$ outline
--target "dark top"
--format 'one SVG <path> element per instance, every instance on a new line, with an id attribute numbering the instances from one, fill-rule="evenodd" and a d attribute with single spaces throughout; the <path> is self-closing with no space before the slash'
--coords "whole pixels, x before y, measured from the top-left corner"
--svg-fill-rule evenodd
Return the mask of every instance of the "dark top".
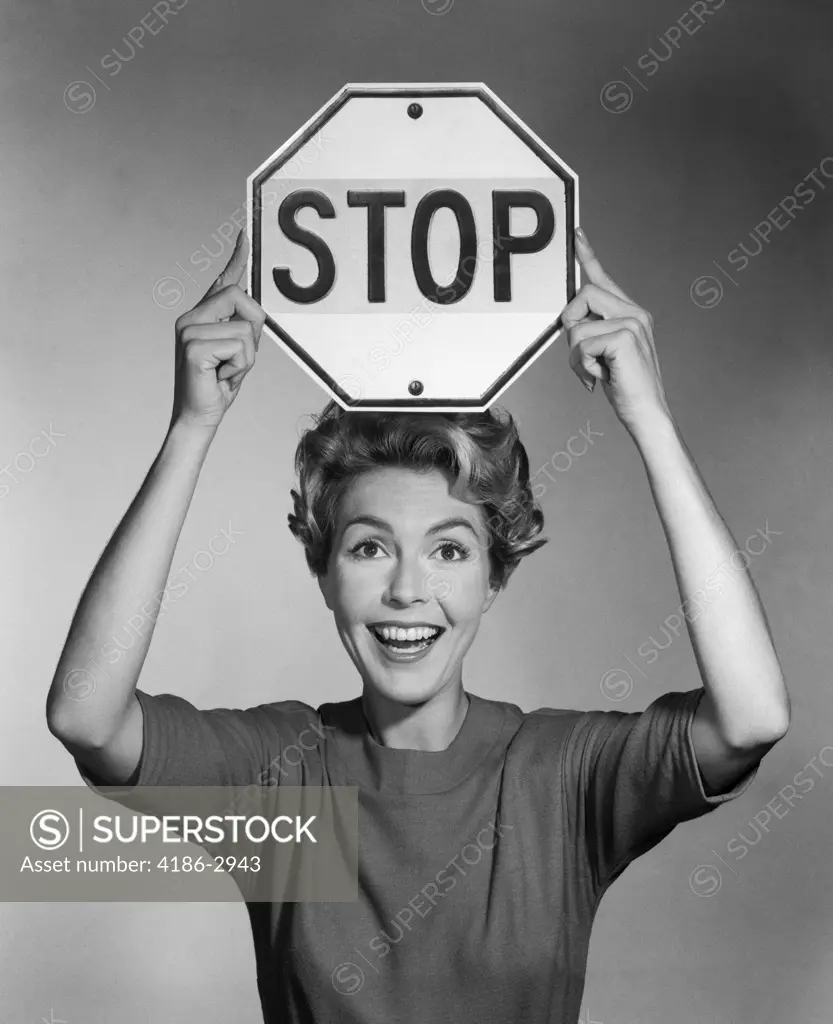
<path id="1" fill-rule="evenodd" d="M 299 701 L 282 701 L 247 709 L 200 710 L 178 695 L 137 693 L 144 715 L 144 744 L 140 763 L 128 785 L 231 785 L 270 784 L 359 787 L 359 900 L 354 903 L 247 903 L 253 933 L 259 989 L 265 1024 L 576 1024 L 580 1013 L 592 921 L 604 892 L 632 860 L 654 847 L 680 822 L 695 818 L 745 791 L 757 772 L 756 764 L 731 791 L 706 796 L 692 745 L 691 722 L 703 690 L 664 693 L 642 712 L 540 709 L 526 714 L 513 704 L 472 695 L 464 722 L 448 749 L 432 752 L 385 748 L 369 734 L 359 698 L 313 708 Z M 95 790 L 105 783 L 76 762 L 84 781 Z"/>

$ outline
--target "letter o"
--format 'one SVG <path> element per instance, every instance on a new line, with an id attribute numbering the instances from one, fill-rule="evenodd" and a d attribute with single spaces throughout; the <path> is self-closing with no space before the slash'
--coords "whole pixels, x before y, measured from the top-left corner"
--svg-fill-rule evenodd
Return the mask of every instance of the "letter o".
<path id="1" fill-rule="evenodd" d="M 230 547 L 230 542 L 228 542 L 226 548 L 222 550 L 215 550 L 212 545 L 215 540 L 221 539 L 222 535 L 218 535 L 210 539 L 208 543 L 208 547 L 212 554 L 216 556 L 223 555 L 229 551 Z"/>
<path id="2" fill-rule="evenodd" d="M 38 435 L 31 440 L 29 447 L 29 452 L 39 458 L 45 457 L 49 453 L 51 446 L 47 443 L 47 449 L 42 453 L 34 452 L 34 442 L 42 438 Z"/>
<path id="3" fill-rule="evenodd" d="M 33 471 L 35 464 L 35 460 L 33 456 L 28 452 L 22 452 L 17 455 L 14 460 L 14 466 L 22 473 L 27 473 Z M 20 458 L 24 457 L 24 456 L 30 460 L 31 464 L 28 469 L 23 469 L 18 463 Z"/>
<path id="4" fill-rule="evenodd" d="M 308 746 L 301 741 L 301 736 L 310 731 L 309 727 L 301 731 L 303 732 L 299 733 L 299 745 L 305 750 L 310 750 L 317 749 L 317 741 L 314 742 L 312 746 Z"/>
<path id="5" fill-rule="evenodd" d="M 477 864 L 482 857 L 482 850 L 473 844 L 466 844 L 461 852 L 462 857 L 467 864 L 472 865 Z M 465 851 L 469 848 L 474 849 L 477 853 L 477 859 L 473 861 L 468 860 L 465 855 Z"/>
<path id="6" fill-rule="evenodd" d="M 245 833 L 248 839 L 252 842 L 262 843 L 270 833 L 270 826 L 268 821 L 261 815 L 256 815 L 246 820 Z M 262 835 L 258 838 L 251 834 L 251 827 L 254 822 L 262 823 L 264 830 Z"/>
<path id="7" fill-rule="evenodd" d="M 568 452 L 573 456 L 577 458 L 586 453 L 588 449 L 588 445 L 586 444 L 584 449 L 580 452 L 576 453 L 572 451 L 570 446 L 573 439 L 578 439 L 578 435 L 573 435 L 568 441 L 566 447 Z"/>
<path id="8" fill-rule="evenodd" d="M 200 550 L 193 557 L 193 563 L 197 569 L 201 571 L 205 571 L 210 568 L 213 564 L 214 559 L 212 555 L 207 551 Z M 208 565 L 204 567 L 199 566 L 197 559 L 200 554 L 204 554 L 208 557 L 209 561 Z"/>
<path id="9" fill-rule="evenodd" d="M 296 767 L 303 761 L 303 754 L 300 748 L 296 743 L 286 747 L 283 753 L 283 758 L 289 766 Z M 300 758 L 298 762 L 292 762 L 288 760 L 288 752 L 293 749 L 297 750 L 300 755 Z"/>
<path id="10" fill-rule="evenodd" d="M 489 827 L 487 826 L 480 830 L 478 834 L 476 839 L 478 846 L 485 850 L 489 850 L 493 849 L 496 844 L 496 840 L 490 845 L 483 845 L 480 838 L 483 831 L 488 831 Z"/>
<path id="11" fill-rule="evenodd" d="M 737 551 L 736 549 L 730 557 L 730 562 L 733 568 L 737 570 L 741 568 L 747 569 L 751 561 L 751 560 L 748 554 L 745 552 Z M 734 559 L 736 555 L 746 559 L 746 562 L 742 566 L 738 566 L 734 564 Z"/>

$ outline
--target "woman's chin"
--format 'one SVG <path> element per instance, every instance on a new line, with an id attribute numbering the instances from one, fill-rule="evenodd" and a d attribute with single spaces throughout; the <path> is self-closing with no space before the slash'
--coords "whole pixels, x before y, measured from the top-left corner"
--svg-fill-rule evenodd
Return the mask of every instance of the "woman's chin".
<path id="1" fill-rule="evenodd" d="M 432 698 L 443 688 L 441 682 L 435 679 L 423 679 L 399 677 L 381 679 L 370 676 L 365 676 L 365 691 L 391 701 L 408 705 L 416 705 L 424 703 Z"/>

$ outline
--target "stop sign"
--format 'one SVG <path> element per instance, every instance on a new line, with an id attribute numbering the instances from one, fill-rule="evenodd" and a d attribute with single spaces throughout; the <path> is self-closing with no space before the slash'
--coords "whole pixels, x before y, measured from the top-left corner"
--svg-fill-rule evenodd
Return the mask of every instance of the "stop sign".
<path id="1" fill-rule="evenodd" d="M 553 341 L 561 308 L 574 297 L 576 276 L 573 235 L 578 206 L 578 177 L 483 84 L 459 85 L 347 85 L 249 178 L 250 292 L 266 311 L 266 326 L 276 340 L 344 409 L 470 411 L 486 409 Z"/>

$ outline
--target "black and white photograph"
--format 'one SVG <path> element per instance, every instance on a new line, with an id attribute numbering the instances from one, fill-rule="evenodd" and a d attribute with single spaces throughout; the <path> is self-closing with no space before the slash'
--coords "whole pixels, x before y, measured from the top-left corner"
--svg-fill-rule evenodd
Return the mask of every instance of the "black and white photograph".
<path id="1" fill-rule="evenodd" d="M 5 665 L 0 736 L 0 1019 L 21 1024 L 733 1024 L 829 1024 L 833 1010 L 833 680 L 831 676 L 833 452 L 833 70 L 833 8 L 820 2 L 499 0 L 192 0 L 6 1 L 2 21 L 5 400 L 0 405 L 0 524 Z"/>

